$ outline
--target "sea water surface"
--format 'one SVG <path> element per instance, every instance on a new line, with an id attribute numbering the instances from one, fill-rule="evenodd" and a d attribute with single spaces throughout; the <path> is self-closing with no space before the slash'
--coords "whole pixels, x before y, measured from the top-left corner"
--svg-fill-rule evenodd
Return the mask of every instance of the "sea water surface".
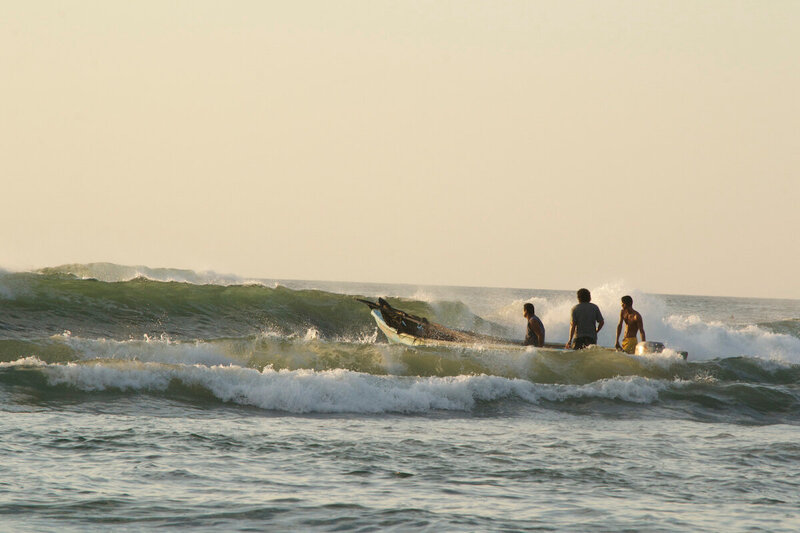
<path id="1" fill-rule="evenodd" d="M 0 529 L 11 531 L 137 531 L 169 528 L 216 531 L 311 530 L 402 531 L 641 530 L 797 531 L 800 527 L 800 301 L 645 294 L 619 284 L 590 288 L 607 321 L 599 344 L 612 346 L 621 295 L 629 293 L 643 316 L 648 338 L 666 343 L 665 353 L 641 358 L 598 347 L 575 353 L 540 349 L 412 348 L 387 344 L 358 298 L 386 297 L 394 306 L 453 327 L 523 338 L 522 303 L 533 302 L 552 342 L 566 340 L 574 292 L 562 291 L 258 280 L 188 271 L 91 263 L 0 275 Z"/>

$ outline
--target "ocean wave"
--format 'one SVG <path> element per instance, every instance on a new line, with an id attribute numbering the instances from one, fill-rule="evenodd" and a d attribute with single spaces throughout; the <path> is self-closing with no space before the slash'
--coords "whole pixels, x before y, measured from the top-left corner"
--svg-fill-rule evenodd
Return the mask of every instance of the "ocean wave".
<path id="1" fill-rule="evenodd" d="M 0 365 L 3 370 L 28 368 L 43 372 L 49 387 L 67 386 L 86 392 L 118 391 L 123 392 L 168 392 L 171 387 L 201 388 L 220 401 L 291 413 L 422 413 L 439 410 L 456 411 L 470 411 L 480 402 L 519 400 L 533 404 L 589 399 L 601 399 L 640 404 L 656 403 L 661 392 L 672 387 L 680 387 L 682 383 L 636 377 L 607 379 L 584 385 L 562 385 L 536 384 L 525 380 L 503 378 L 495 376 L 413 377 L 378 376 L 339 369 L 323 371 L 305 370 L 275 370 L 270 367 L 259 370 L 233 365 L 169 365 L 161 363 L 130 361 L 96 361 L 92 363 L 45 363 L 35 358 L 27 358 Z"/>
<path id="2" fill-rule="evenodd" d="M 378 375 L 417 376 L 449 376 L 482 374 L 540 382 L 581 384 L 618 376 L 641 376 L 651 378 L 664 378 L 689 372 L 686 363 L 680 355 L 673 353 L 654 354 L 644 358 L 600 348 L 568 353 L 544 349 L 431 348 L 414 348 L 375 342 L 375 332 L 368 338 L 321 340 L 316 330 L 311 329 L 305 334 L 287 338 L 268 331 L 249 336 L 187 341 L 175 340 L 165 335 L 138 339 L 118 340 L 103 338 L 87 339 L 68 332 L 37 340 L 0 340 L 0 361 L 13 361 L 24 357 L 35 356 L 49 363 L 103 361 L 107 360 L 209 365 L 232 364 L 253 368 L 332 370 L 341 369 Z"/>
<path id="3" fill-rule="evenodd" d="M 76 338 L 122 340 L 163 337 L 184 342 L 226 338 L 245 338 L 267 331 L 276 338 L 348 343 L 384 343 L 366 307 L 355 299 L 359 295 L 312 289 L 294 289 L 261 281 L 251 285 L 243 278 L 182 270 L 93 263 L 86 265 L 65 265 L 35 272 L 0 272 L 0 300 L 4 312 L 0 317 L 0 338 L 28 341 L 71 331 Z M 648 339 L 666 343 L 668 355 L 683 350 L 689 352 L 690 361 L 712 361 L 719 358 L 750 357 L 800 364 L 800 323 L 796 318 L 737 325 L 690 314 L 694 300 L 685 298 L 686 312 L 678 313 L 666 304 L 666 298 L 630 290 L 621 284 L 609 284 L 593 289 L 593 300 L 602 308 L 607 322 L 597 339 L 601 345 L 613 346 L 620 294 L 632 293 L 635 305 L 644 315 Z M 517 297 L 526 291 L 474 289 L 467 300 L 435 298 L 455 289 L 436 288 L 407 291 L 418 298 L 387 297 L 390 303 L 406 311 L 455 328 L 520 339 L 525 335 L 520 309 L 526 300 L 535 304 L 551 342 L 565 341 L 568 334 L 570 309 L 574 304 L 574 294 L 563 291 L 544 291 L 528 298 Z M 702 299 L 694 308 L 717 305 L 719 312 L 730 312 L 731 302 Z M 477 302 L 488 311 L 480 317 L 469 307 Z M 674 361 L 661 358 L 651 362 L 672 365 Z M 786 312 L 797 311 L 787 303 Z"/>
<path id="4" fill-rule="evenodd" d="M 539 383 L 580 385 L 622 376 L 636 376 L 652 379 L 669 379 L 729 381 L 772 384 L 800 384 L 800 366 L 786 361 L 753 357 L 735 357 L 701 361 L 685 361 L 680 354 L 671 350 L 644 356 L 635 356 L 599 347 L 573 352 L 534 348 L 522 349 L 514 348 L 504 349 L 480 347 L 448 348 L 416 348 L 375 342 L 376 332 L 365 338 L 321 339 L 317 331 L 311 328 L 306 333 L 288 337 L 266 330 L 253 335 L 202 340 L 176 340 L 166 335 L 124 340 L 79 337 L 68 331 L 47 338 L 23 340 L 0 339 L 0 361 L 8 362 L 32 356 L 48 363 L 127 361 L 206 366 L 230 364 L 257 369 L 269 367 L 279 370 L 345 370 L 376 375 L 451 377 L 461 375 L 488 375 Z"/>
<path id="5" fill-rule="evenodd" d="M 104 262 L 83 264 L 67 264 L 39 269 L 35 272 L 49 276 L 73 276 L 80 279 L 110 282 L 124 282 L 139 279 L 145 279 L 153 281 L 186 283 L 203 285 L 208 284 L 219 285 L 265 284 L 264 280 L 249 279 L 229 274 L 222 274 L 212 271 L 203 271 L 199 272 L 187 269 L 163 268 L 154 268 L 140 265 L 136 266 L 122 265 Z M 272 282 L 269 286 L 275 286 Z"/>
<path id="6" fill-rule="evenodd" d="M 170 337 L 183 340 L 248 335 L 267 329 L 288 337 L 311 334 L 314 330 L 319 339 L 370 338 L 377 329 L 368 308 L 351 295 L 309 289 L 295 290 L 281 286 L 249 285 L 200 285 L 182 282 L 154 281 L 140 278 L 115 282 L 81 279 L 61 273 L 12 273 L 0 277 L 0 299 L 6 312 L 0 319 L 0 328 L 5 336 L 24 337 L 54 335 L 66 330 L 87 338 L 105 337 L 119 340 L 166 334 Z M 430 303 L 389 298 L 409 312 L 427 317 L 431 320 L 496 335 L 506 335 L 508 330 L 474 315 L 462 302 L 438 302 Z"/>
<path id="7" fill-rule="evenodd" d="M 769 331 L 773 333 L 790 335 L 795 337 L 800 338 L 800 318 L 793 318 L 789 319 L 759 323 L 758 327 Z"/>
<path id="8" fill-rule="evenodd" d="M 153 395 L 158 398 L 201 405 L 220 402 L 294 414 L 319 413 L 352 413 L 369 414 L 392 413 L 425 414 L 440 411 L 471 412 L 488 408 L 510 412 L 525 407 L 579 414 L 604 412 L 610 416 L 648 415 L 641 408 L 656 408 L 652 416 L 682 417 L 702 421 L 735 419 L 744 423 L 797 423 L 800 410 L 800 370 L 768 369 L 755 360 L 722 360 L 716 370 L 704 364 L 695 365 L 683 376 L 653 378 L 636 375 L 609 377 L 578 384 L 538 382 L 518 378 L 481 374 L 462 374 L 450 376 L 416 376 L 380 375 L 343 369 L 277 369 L 270 365 L 260 369 L 237 364 L 207 365 L 116 359 L 97 359 L 78 362 L 49 363 L 32 356 L 0 364 L 0 392 L 23 403 L 95 401 L 93 395 L 102 394 L 112 402 L 117 395 Z M 744 382 L 730 378 L 741 377 L 749 372 L 753 381 Z M 23 387 L 24 394 L 13 394 L 14 387 Z M 764 379 L 770 372 L 774 372 L 772 380 Z"/>
<path id="9" fill-rule="evenodd" d="M 696 315 L 686 316 L 672 316 L 664 318 L 664 324 L 682 337 L 682 347 L 690 352 L 694 359 L 704 359 L 758 355 L 763 358 L 779 360 L 794 363 L 800 363 L 800 338 L 784 333 L 776 333 L 755 325 L 741 326 L 736 327 L 717 322 L 705 322 Z"/>

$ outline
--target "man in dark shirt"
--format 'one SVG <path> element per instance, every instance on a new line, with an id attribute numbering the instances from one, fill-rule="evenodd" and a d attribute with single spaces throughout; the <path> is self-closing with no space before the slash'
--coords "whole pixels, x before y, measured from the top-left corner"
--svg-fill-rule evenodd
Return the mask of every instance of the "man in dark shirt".
<path id="1" fill-rule="evenodd" d="M 604 322 L 602 315 L 597 305 L 591 303 L 591 295 L 588 289 L 582 288 L 577 291 L 578 304 L 572 308 L 571 317 L 571 325 L 569 339 L 565 348 L 580 349 L 597 343 L 597 333 L 602 329 Z"/>
<path id="2" fill-rule="evenodd" d="M 535 310 L 534 305 L 530 303 L 526 303 L 523 307 L 523 315 L 527 320 L 527 333 L 524 341 L 524 345 L 532 345 L 538 347 L 543 347 L 545 340 L 545 329 L 542 322 L 535 314 Z"/>

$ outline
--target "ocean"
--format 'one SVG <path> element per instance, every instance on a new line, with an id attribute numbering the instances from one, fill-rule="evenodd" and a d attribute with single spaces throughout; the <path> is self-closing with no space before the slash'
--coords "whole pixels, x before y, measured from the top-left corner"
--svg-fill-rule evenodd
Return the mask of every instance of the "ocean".
<path id="1" fill-rule="evenodd" d="M 386 297 L 393 306 L 452 327 L 523 339 L 522 304 L 533 302 L 552 342 L 566 341 L 575 291 L 456 287 L 250 279 L 207 272 L 87 263 L 25 272 L 0 271 L 0 531 L 139 531 L 172 529 L 200 531 L 798 531 L 800 521 L 800 301 L 646 294 L 620 283 L 590 288 L 607 321 L 598 344 L 612 347 L 622 294 L 632 294 L 649 338 L 666 344 L 665 352 L 638 358 L 597 346 L 577 353 L 544 349 L 414 348 L 388 344 L 359 298 Z"/>

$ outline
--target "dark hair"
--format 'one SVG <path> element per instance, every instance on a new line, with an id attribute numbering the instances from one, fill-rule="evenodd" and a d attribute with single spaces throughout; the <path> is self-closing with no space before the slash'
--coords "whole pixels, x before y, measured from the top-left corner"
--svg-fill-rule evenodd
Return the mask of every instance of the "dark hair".
<path id="1" fill-rule="evenodd" d="M 533 314 L 535 313 L 535 309 L 533 304 L 531 303 L 525 303 L 523 307 L 524 311 L 527 311 L 528 313 Z"/>
<path id="2" fill-rule="evenodd" d="M 578 301 L 582 303 L 591 301 L 591 295 L 589 290 L 585 288 L 582 288 L 577 291 L 577 297 Z"/>
<path id="3" fill-rule="evenodd" d="M 621 298 L 621 302 L 626 305 L 631 306 L 632 306 L 632 297 L 628 295 L 626 295 Z"/>

